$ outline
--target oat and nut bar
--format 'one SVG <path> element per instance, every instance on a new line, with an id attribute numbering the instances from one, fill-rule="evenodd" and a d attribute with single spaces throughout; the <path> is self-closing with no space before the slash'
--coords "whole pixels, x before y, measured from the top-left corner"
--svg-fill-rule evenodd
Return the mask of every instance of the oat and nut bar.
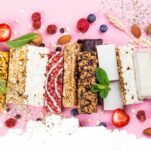
<path id="1" fill-rule="evenodd" d="M 76 96 L 76 83 L 75 76 L 76 64 L 77 54 L 80 49 L 80 45 L 76 43 L 69 43 L 71 44 L 67 44 L 64 49 L 64 69 L 63 86 L 63 107 L 72 107 L 76 105 L 77 105 Z"/>
<path id="2" fill-rule="evenodd" d="M 7 83 L 8 69 L 9 54 L 10 53 L 6 52 L 0 51 L 0 77 L 5 83 L 6 85 Z M 5 108 L 6 102 L 6 94 L 0 94 L 0 110 L 3 110 Z"/>
<path id="3" fill-rule="evenodd" d="M 97 98 L 97 94 L 91 92 L 91 90 L 90 90 L 93 84 L 94 85 L 96 82 L 96 74 L 95 76 L 97 65 L 97 61 L 96 52 L 91 51 L 91 52 L 86 51 L 84 52 L 79 52 L 78 55 L 78 59 L 77 61 L 78 65 L 77 70 L 78 68 L 78 93 L 77 91 L 78 97 L 78 109 L 79 113 L 92 113 L 97 112 L 97 103 L 98 99 Z"/>

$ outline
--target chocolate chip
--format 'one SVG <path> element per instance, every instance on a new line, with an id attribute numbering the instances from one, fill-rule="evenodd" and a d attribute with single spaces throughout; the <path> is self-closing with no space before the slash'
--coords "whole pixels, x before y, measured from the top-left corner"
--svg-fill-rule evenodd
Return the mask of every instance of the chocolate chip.
<path id="1" fill-rule="evenodd" d="M 56 50 L 57 51 L 61 51 L 62 50 L 61 47 L 57 47 Z"/>
<path id="2" fill-rule="evenodd" d="M 82 44 L 83 40 L 79 39 L 77 41 L 78 44 Z"/>
<path id="3" fill-rule="evenodd" d="M 41 42 L 40 47 L 45 47 L 45 45 L 46 44 L 42 43 Z"/>
<path id="4" fill-rule="evenodd" d="M 41 118 L 37 118 L 36 121 L 41 121 L 42 119 Z"/>
<path id="5" fill-rule="evenodd" d="M 15 118 L 18 119 L 22 118 L 21 117 L 21 115 L 20 114 L 16 114 Z"/>
<path id="6" fill-rule="evenodd" d="M 130 70 L 130 67 L 127 67 L 127 70 Z"/>
<path id="7" fill-rule="evenodd" d="M 64 27 L 63 29 L 62 27 L 60 30 L 60 33 L 64 33 L 65 31 Z"/>
<path id="8" fill-rule="evenodd" d="M 92 66 L 93 65 L 93 61 L 91 60 L 89 60 L 88 63 L 88 65 Z"/>

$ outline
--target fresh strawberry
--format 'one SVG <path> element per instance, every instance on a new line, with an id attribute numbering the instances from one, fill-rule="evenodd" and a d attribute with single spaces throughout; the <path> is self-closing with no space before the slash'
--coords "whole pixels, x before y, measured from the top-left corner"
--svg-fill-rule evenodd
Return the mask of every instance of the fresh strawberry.
<path id="1" fill-rule="evenodd" d="M 10 118 L 6 120 L 5 123 L 6 127 L 11 128 L 15 127 L 17 122 L 16 119 L 12 118 Z"/>
<path id="2" fill-rule="evenodd" d="M 2 24 L 0 24 L 0 42 L 5 42 L 9 40 L 11 36 L 11 29 L 9 25 L 4 23 Z"/>
<path id="3" fill-rule="evenodd" d="M 120 128 L 128 124 L 130 120 L 130 118 L 128 114 L 122 109 L 117 109 L 113 111 L 112 117 L 112 121 L 113 125 L 119 128 Z"/>

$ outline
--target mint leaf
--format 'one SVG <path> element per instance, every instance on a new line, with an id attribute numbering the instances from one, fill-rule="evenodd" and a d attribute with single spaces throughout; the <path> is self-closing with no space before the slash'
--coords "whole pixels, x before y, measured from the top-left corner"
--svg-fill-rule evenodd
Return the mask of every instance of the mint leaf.
<path id="1" fill-rule="evenodd" d="M 97 81 L 98 79 L 99 83 L 103 85 L 107 85 L 108 87 L 109 83 L 109 80 L 107 74 L 104 69 L 100 68 L 97 68 L 96 73 Z"/>
<path id="2" fill-rule="evenodd" d="M 103 99 L 107 97 L 109 92 L 109 89 L 102 89 L 104 90 L 100 91 L 100 97 Z"/>
<path id="3" fill-rule="evenodd" d="M 4 80 L 0 79 L 0 94 L 2 94 L 6 93 L 6 82 Z"/>
<path id="4" fill-rule="evenodd" d="M 10 48 L 14 48 L 15 49 L 20 48 L 30 42 L 35 38 L 36 38 L 37 34 L 38 33 L 29 33 L 27 34 L 22 36 L 14 40 L 6 42 L 7 44 Z"/>
<path id="5" fill-rule="evenodd" d="M 98 85 L 95 85 L 91 87 L 91 92 L 95 93 L 100 92 L 100 87 L 99 89 Z"/>

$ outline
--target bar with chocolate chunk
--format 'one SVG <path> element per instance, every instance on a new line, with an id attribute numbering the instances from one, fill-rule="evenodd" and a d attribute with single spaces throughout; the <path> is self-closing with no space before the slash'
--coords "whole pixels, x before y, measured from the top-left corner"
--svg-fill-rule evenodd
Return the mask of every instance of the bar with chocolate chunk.
<path id="1" fill-rule="evenodd" d="M 5 85 L 7 84 L 8 68 L 9 54 L 8 52 L 4 52 L 0 51 L 0 75 L 1 81 L 2 79 Z M 6 102 L 6 94 L 0 94 L 0 110 L 3 110 L 5 108 Z"/>
<path id="2" fill-rule="evenodd" d="M 97 103 L 98 99 L 97 98 L 97 94 L 91 92 L 91 88 L 96 82 L 96 76 L 95 74 L 97 66 L 97 61 L 96 52 L 91 51 L 91 52 L 86 51 L 84 52 L 79 52 L 78 55 L 78 61 L 77 59 L 78 69 L 77 67 L 78 71 L 78 93 L 77 91 L 78 99 L 78 109 L 79 113 L 92 113 L 97 112 Z"/>
<path id="3" fill-rule="evenodd" d="M 76 98 L 76 81 L 75 77 L 76 65 L 77 54 L 80 49 L 80 45 L 76 43 L 71 43 L 73 44 L 69 43 L 71 44 L 67 44 L 64 49 L 64 69 L 63 86 L 63 107 L 72 107 L 76 105 L 77 105 Z"/>
<path id="4" fill-rule="evenodd" d="M 134 68 L 133 55 L 134 51 L 133 48 L 132 48 L 128 46 L 124 46 L 116 49 L 117 57 L 118 69 L 120 82 L 121 90 L 122 100 L 124 105 L 135 104 L 136 104 L 141 102 L 138 98 L 136 87 L 136 82 Z"/>
<path id="5" fill-rule="evenodd" d="M 15 49 L 10 50 L 10 56 L 8 76 L 7 90 L 6 95 L 6 103 L 14 103 L 19 104 L 23 103 L 25 98 L 24 94 L 25 88 L 26 68 L 27 56 L 27 50 L 26 46 L 22 48 L 14 50 Z"/>
<path id="6" fill-rule="evenodd" d="M 81 50 L 84 51 L 96 51 L 96 47 L 97 45 L 101 45 L 103 42 L 103 40 L 101 39 L 86 39 L 82 40 L 81 44 L 82 42 L 82 46 Z"/>

